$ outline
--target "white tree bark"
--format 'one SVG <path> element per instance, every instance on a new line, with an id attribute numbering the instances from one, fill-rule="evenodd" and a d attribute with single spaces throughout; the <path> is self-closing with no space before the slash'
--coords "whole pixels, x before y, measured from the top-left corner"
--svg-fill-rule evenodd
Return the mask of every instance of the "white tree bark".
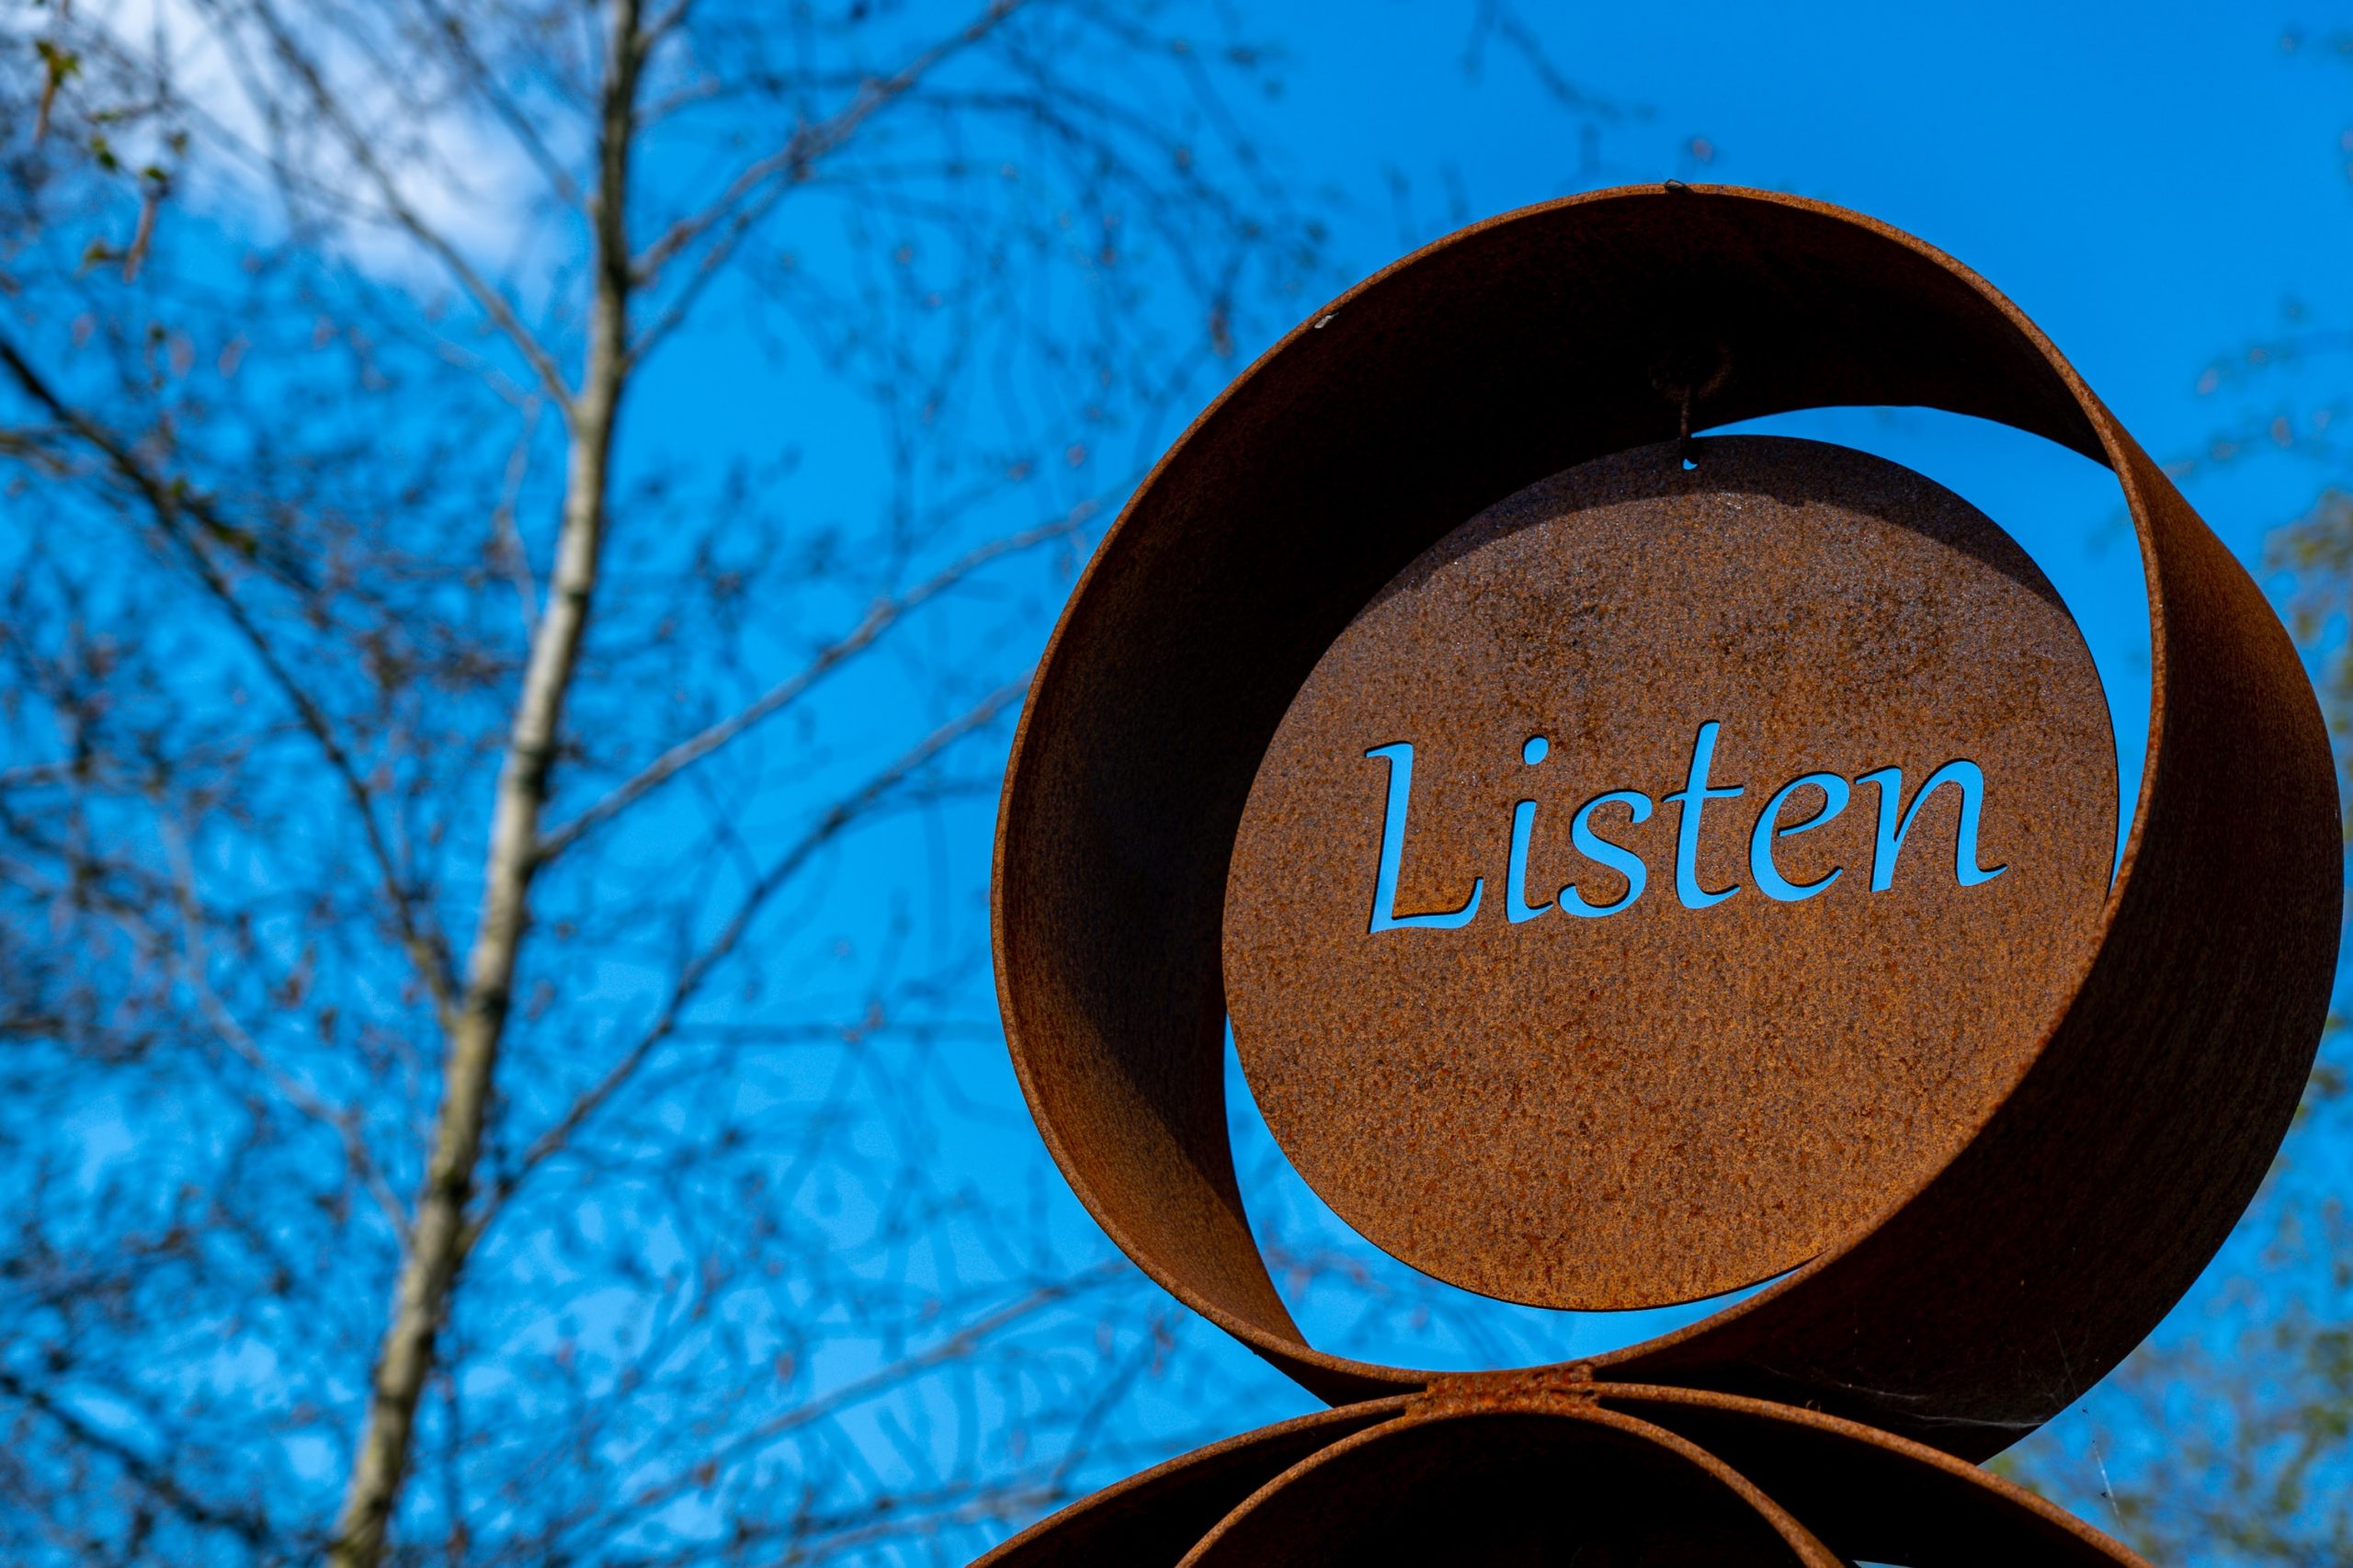
<path id="1" fill-rule="evenodd" d="M 529 657 L 496 789 L 481 913 L 446 1062 L 429 1161 L 373 1373 L 370 1404 L 328 1552 L 335 1568 L 376 1568 L 413 1450 L 415 1412 L 435 1364 L 435 1346 L 464 1257 L 467 1214 L 519 953 L 529 922 L 529 890 L 540 852 L 540 829 L 562 718 L 590 615 L 605 537 L 613 434 L 630 368 L 629 310 L 632 281 L 626 210 L 639 72 L 645 46 L 639 0 L 613 0 L 601 101 L 598 178 L 591 207 L 595 252 L 594 294 L 582 383 L 568 401 L 569 466 L 555 561 Z"/>

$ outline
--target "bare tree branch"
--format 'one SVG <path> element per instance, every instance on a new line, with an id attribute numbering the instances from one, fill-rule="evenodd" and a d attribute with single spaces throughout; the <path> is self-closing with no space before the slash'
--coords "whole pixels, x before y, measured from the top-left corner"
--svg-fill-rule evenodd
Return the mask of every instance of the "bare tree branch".
<path id="1" fill-rule="evenodd" d="M 293 675 L 182 517 L 193 517 L 202 530 L 219 539 L 236 534 L 202 494 L 179 481 L 164 479 L 95 421 L 64 403 L 8 338 L 0 335 L 0 359 L 28 395 L 103 456 L 114 471 L 143 498 L 165 536 L 178 548 L 210 597 L 219 604 L 252 654 L 295 711 L 343 787 L 360 824 L 405 947 L 446 1025 L 454 1017 L 455 986 L 445 946 L 423 918 L 424 912 L 393 856 L 378 817 L 375 796 L 338 737 L 326 710 Z"/>
<path id="2" fill-rule="evenodd" d="M 225 1530 L 257 1547 L 271 1540 L 271 1521 L 257 1513 L 213 1507 L 189 1494 L 165 1468 L 111 1435 L 97 1427 L 11 1371 L 0 1368 L 0 1393 L 21 1402 L 67 1430 L 81 1445 L 110 1456 L 143 1491 L 175 1513 L 205 1528 Z"/>
<path id="3" fill-rule="evenodd" d="M 396 223 L 432 254 L 528 361 L 546 395 L 568 420 L 575 417 L 574 396 L 552 358 L 496 287 L 493 286 L 449 239 L 419 215 L 377 155 L 368 135 L 352 121 L 343 104 L 267 0 L 251 0 L 254 13 L 262 20 L 277 55 L 308 89 L 315 112 L 339 133 L 349 157 L 369 176 L 385 209 Z"/>
<path id="4" fill-rule="evenodd" d="M 685 964 L 652 1024 L 604 1075 L 529 1145 L 487 1199 L 472 1229 L 477 1237 L 530 1173 L 564 1148 L 582 1127 L 627 1084 L 680 1025 L 685 1011 L 746 933 L 760 912 L 824 846 L 882 803 L 929 764 L 961 741 L 984 729 L 1028 691 L 1028 677 L 998 687 L 961 715 L 935 730 L 853 793 L 834 804 L 754 881 L 713 939 Z"/>
<path id="5" fill-rule="evenodd" d="M 701 1456 L 698 1463 L 725 1460 L 771 1443 L 794 1431 L 833 1418 L 944 1363 L 957 1360 L 1014 1324 L 1095 1290 L 1133 1272 L 1125 1258 L 1108 1258 L 1063 1279 L 1048 1283 L 959 1329 L 928 1346 L 770 1418 L 734 1437 L 722 1449 Z M 650 1486 L 630 1500 L 630 1512 L 642 1515 L 677 1498 L 694 1486 L 691 1470 L 674 1480 Z"/>
<path id="6" fill-rule="evenodd" d="M 825 120 L 798 127 L 779 149 L 747 165 L 732 179 L 718 199 L 699 211 L 676 221 L 634 262 L 634 272 L 642 282 L 652 283 L 669 262 L 729 217 L 768 183 L 780 177 L 790 182 L 802 181 L 820 160 L 847 142 L 870 119 L 909 92 L 938 66 L 983 40 L 1023 6 L 1028 0 L 993 0 L 977 18 L 949 37 L 922 51 L 892 75 L 865 83 L 847 108 Z"/>
<path id="7" fill-rule="evenodd" d="M 973 550 L 900 597 L 877 601 L 853 629 L 821 649 L 809 663 L 742 710 L 670 748 L 570 821 L 549 831 L 540 841 L 540 862 L 543 865 L 699 761 L 792 705 L 831 674 L 869 648 L 894 625 L 995 561 L 1053 541 L 1069 539 L 1083 528 L 1095 508 L 1085 503 L 1067 517 L 999 538 Z"/>
<path id="8" fill-rule="evenodd" d="M 180 834 L 165 823 L 162 831 L 182 911 L 181 931 L 188 950 L 176 957 L 173 966 L 195 995 L 203 1013 L 230 1049 L 257 1071 L 289 1106 L 335 1134 L 348 1163 L 385 1217 L 394 1235 L 405 1245 L 409 1236 L 409 1218 L 367 1145 L 355 1110 L 328 1103 L 274 1062 L 220 998 L 209 978 L 209 961 L 202 937 L 205 919 L 198 905 L 194 874 Z"/>

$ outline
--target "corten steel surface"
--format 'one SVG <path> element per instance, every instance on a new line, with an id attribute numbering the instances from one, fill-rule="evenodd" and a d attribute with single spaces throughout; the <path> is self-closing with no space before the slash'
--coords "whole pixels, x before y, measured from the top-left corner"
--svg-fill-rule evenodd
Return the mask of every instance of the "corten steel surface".
<path id="1" fill-rule="evenodd" d="M 1181 1561 L 1185 1568 L 1303 1568 L 1381 1562 L 1518 1565 L 1567 1563 L 1578 1557 L 1633 1568 L 1841 1568 L 1839 1560 L 1795 1518 L 1713 1456 L 1659 1427 L 1592 1403 L 1544 1411 L 1434 1411 L 1409 1415 L 1344 1439 L 1286 1471 L 1233 1510 Z"/>
<path id="2" fill-rule="evenodd" d="M 2102 688 L 2074 620 L 2024 551 L 1962 499 L 1888 461 L 1811 441 L 1729 437 L 1707 442 L 1690 472 L 1672 441 L 1596 460 L 1514 494 L 1444 537 L 1379 593 L 1316 665 L 1266 750 L 1239 826 L 1225 898 L 1223 978 L 1237 1048 L 1258 1107 L 1301 1175 L 1359 1233 L 1425 1272 L 1492 1295 L 1561 1308 L 1633 1308 L 1715 1295 L 1804 1264 L 1950 1162 L 2028 1069 L 2092 949 L 2116 846 L 2115 752 Z M 1969 886 L 1955 875 L 1963 791 L 1949 783 L 1927 795 L 1883 890 L 1873 891 L 1881 782 L 1848 787 L 1852 775 L 1898 767 L 1903 802 L 1956 757 L 1977 765 L 1984 782 Z M 1393 768 L 1369 748 L 1415 742 L 1395 909 L 1449 913 L 1481 898 L 1466 926 L 1366 933 Z M 1631 881 L 1571 847 L 1580 803 L 1630 786 L 1642 794 L 1593 819 L 1653 869 L 1638 899 L 1615 915 L 1573 915 L 1625 899 Z M 1687 907 L 1671 883 L 1696 730 L 1713 720 L 1712 787 L 1743 790 L 1700 810 L 1693 864 L 1702 907 Z M 1843 809 L 1770 845 L 1778 899 L 1755 885 L 1752 826 L 1787 781 L 1813 776 L 1775 812 L 1781 825 Z M 1519 921 L 1507 920 L 1509 829 L 1518 801 L 1530 801 Z"/>
<path id="3" fill-rule="evenodd" d="M 1917 1568 L 1986 1568 L 1987 1564 L 2084 1568 L 2143 1563 L 2137 1555 L 2053 1504 L 1937 1449 L 1816 1412 L 1699 1391 L 1610 1384 L 1596 1386 L 1595 1396 L 1604 1404 L 1674 1432 L 1713 1455 L 1792 1514 L 1845 1558 Z"/>
<path id="4" fill-rule="evenodd" d="M 1108 1562 L 1162 1568 L 1183 1562 L 1347 1562 L 1385 1560 L 1539 1562 L 1656 1562 L 1738 1565 L 1853 1561 L 1935 1568 L 2148 1568 L 2141 1557 L 2049 1502 L 1938 1450 L 1815 1412 L 1703 1392 L 1550 1378 L 1442 1378 L 1430 1392 L 1361 1403 L 1243 1435 L 1129 1479 L 1033 1527 L 984 1557 L 975 1568 L 1076 1568 Z M 1618 1442 L 1619 1468 L 1596 1474 L 1594 1422 L 1661 1451 L 1628 1465 Z M 1728 1543 L 1721 1527 L 1745 1514 L 1771 1530 Z M 1718 1528 L 1694 1541 L 1683 1528 L 1712 1509 Z"/>
<path id="5" fill-rule="evenodd" d="M 1406 1407 L 1404 1395 L 1318 1412 L 1207 1446 L 1099 1491 L 1001 1544 L 974 1568 L 1080 1568 L 1105 1563 L 1171 1565 L 1234 1509 L 1267 1483 L 1325 1447 L 1364 1429 L 1394 1419 Z"/>
<path id="6" fill-rule="evenodd" d="M 2151 610 L 2154 690 L 2144 776 L 2121 865 L 2046 1024 L 1997 1106 L 1934 1168 L 1917 1150 L 1889 1162 L 1882 1204 L 1779 1282 L 1688 1330 L 1596 1358 L 1597 1376 L 1813 1404 L 1973 1460 L 2031 1430 L 2122 1358 L 2190 1283 L 2252 1195 L 2292 1114 L 2322 1026 L 2337 934 L 2341 845 L 2327 739 L 2293 649 L 2255 585 L 2035 327 L 1980 279 L 1920 243 L 1864 218 L 1793 198 L 1722 189 L 1643 187 L 1569 199 L 1467 229 L 1370 279 L 1274 347 L 1193 425 L 1108 535 L 1058 626 L 1025 710 L 1003 799 L 993 897 L 999 993 L 1014 1058 L 1040 1130 L 1073 1186 L 1120 1245 L 1156 1279 L 1329 1401 L 1422 1388 L 1429 1375 L 1346 1359 L 1305 1345 L 1254 1246 L 1227 1149 L 1220 1061 L 1225 1005 L 1219 946 L 1231 853 L 1253 780 L 1288 707 L 1328 646 L 1398 572 L 1467 519 L 1552 472 L 1677 436 L 1683 410 L 1658 391 L 1658 369 L 1697 342 L 1716 346 L 1696 424 L 1824 404 L 1923 404 L 2000 420 L 2067 445 L 2115 469 L 2141 542 Z M 1449 1203 L 1442 1152 L 1434 1152 L 1427 1215 Z"/>

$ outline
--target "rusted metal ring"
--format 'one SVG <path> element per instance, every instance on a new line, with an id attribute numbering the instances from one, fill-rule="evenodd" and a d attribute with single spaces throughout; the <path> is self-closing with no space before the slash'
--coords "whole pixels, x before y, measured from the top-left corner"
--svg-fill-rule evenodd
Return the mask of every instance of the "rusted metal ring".
<path id="1" fill-rule="evenodd" d="M 1062 1568 L 1062 1564 L 1322 1561 L 1315 1551 L 1345 1551 L 1347 1526 L 1386 1509 L 1392 1537 L 1442 1520 L 1467 1551 L 1483 1528 L 1511 1528 L 1513 1506 L 1557 1509 L 1558 1483 L 1505 1497 L 1499 1510 L 1473 1510 L 1427 1462 L 1487 1463 L 1495 1423 L 1581 1422 L 1665 1449 L 1768 1525 L 1778 1539 L 1742 1557 L 1717 1542 L 1709 1562 L 1898 1562 L 1918 1568 L 1975 1568 L 1991 1562 L 2033 1568 L 2148 1568 L 2134 1552 L 2043 1499 L 1936 1449 L 1815 1412 L 1708 1392 L 1608 1383 L 1461 1378 L 1430 1397 L 1398 1396 L 1346 1406 L 1247 1433 L 1129 1478 L 1031 1527 L 983 1559 L 976 1568 Z M 1389 1476 L 1346 1473 L 1350 1460 L 1411 1432 L 1426 1439 L 1421 1461 Z M 1683 1523 L 1682 1517 L 1621 1493 L 1590 1517 L 1601 1528 Z M 1302 1532 L 1313 1547 L 1285 1537 L 1281 1512 L 1320 1512 L 1324 1528 Z"/>
<path id="2" fill-rule="evenodd" d="M 1274 1562 L 1302 1567 L 1373 1561 L 1560 1562 L 1586 1546 L 1650 1547 L 1672 1531 L 1676 1560 L 1745 1568 L 1841 1568 L 1841 1561 L 1794 1517 L 1716 1456 L 1665 1429 L 1588 1402 L 1531 1408 L 1449 1409 L 1406 1415 L 1342 1439 L 1283 1471 L 1233 1510 L 1180 1560 L 1179 1568 L 1251 1568 Z"/>
<path id="3" fill-rule="evenodd" d="M 1230 848 L 1255 768 L 1290 699 L 1327 644 L 1397 570 L 1461 521 L 1549 472 L 1676 435 L 1676 414 L 1648 383 L 1666 323 L 1720 338 L 1733 369 L 1705 411 L 1714 423 L 1829 404 L 1918 404 L 1991 418 L 2065 444 L 2116 471 L 2141 543 L 2151 613 L 2154 691 L 2144 775 L 2123 858 L 2074 995 L 2018 1086 L 1961 1153 L 1859 1232 L 1769 1288 L 1688 1330 L 1597 1358 L 1610 1380 L 1722 1390 L 1850 1415 L 1965 1458 L 1994 1453 L 2062 1408 L 2138 1343 L 2195 1278 L 2253 1194 L 2293 1113 L 2323 1023 L 2337 941 L 2341 858 L 2334 771 L 2317 707 L 2291 645 L 2254 583 L 2034 325 L 1975 275 L 1904 233 L 1826 205 L 1766 192 L 1645 187 L 1571 199 L 1471 227 L 1388 268 L 1312 317 L 1233 383 L 1162 460 L 1098 550 L 1051 641 L 1017 736 L 1001 808 L 994 890 L 995 966 L 1011 1051 L 1037 1122 L 1071 1184 L 1114 1240 L 1153 1277 L 1318 1394 L 1335 1402 L 1427 1385 L 1429 1375 L 1334 1357 L 1304 1343 L 1252 1241 L 1225 1138 L 1219 929 Z"/>
<path id="4" fill-rule="evenodd" d="M 1334 1443 L 1402 1415 L 1411 1396 L 1397 1396 L 1321 1411 L 1204 1446 L 1099 1490 L 1017 1534 L 977 1561 L 972 1568 L 1084 1568 L 1101 1563 L 1173 1562 L 1275 1477 Z"/>

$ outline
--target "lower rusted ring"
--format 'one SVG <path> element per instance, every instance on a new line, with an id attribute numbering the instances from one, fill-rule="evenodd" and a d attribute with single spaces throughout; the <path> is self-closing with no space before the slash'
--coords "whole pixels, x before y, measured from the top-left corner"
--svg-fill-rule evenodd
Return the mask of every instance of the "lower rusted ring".
<path id="1" fill-rule="evenodd" d="M 1374 1529 L 1392 1547 L 1419 1528 L 1445 1528 L 1453 1555 L 1476 1554 L 1483 1531 L 1622 1529 L 1636 1536 L 1659 1501 L 1623 1491 L 1567 1516 L 1560 1489 L 1578 1475 L 1576 1465 L 1552 1466 L 1545 1485 L 1510 1495 L 1502 1509 L 1473 1509 L 1443 1474 L 1450 1464 L 1490 1464 L 1498 1424 L 1563 1423 L 1564 1432 L 1604 1428 L 1613 1439 L 1653 1446 L 1689 1471 L 1677 1485 L 1744 1512 L 1758 1525 L 1746 1551 L 1719 1543 L 1713 1563 L 1895 1562 L 1924 1568 L 1974 1568 L 1992 1562 L 2029 1568 L 2149 1568 L 2135 1553 L 2043 1499 L 1937 1450 L 1814 1412 L 1705 1392 L 1524 1376 L 1452 1378 L 1428 1396 L 1394 1396 L 1276 1425 L 1187 1455 L 1106 1489 L 1025 1531 L 983 1559 L 977 1568 L 1043 1568 L 1100 1562 L 1347 1562 L 1349 1528 Z M 1385 1448 L 1403 1463 L 1395 1474 L 1347 1476 L 1347 1466 Z M 1396 1443 L 1410 1436 L 1424 1451 L 1417 1457 L 1394 1453 Z M 1679 1511 L 1666 1518 L 1679 1531 L 1689 1520 Z"/>

